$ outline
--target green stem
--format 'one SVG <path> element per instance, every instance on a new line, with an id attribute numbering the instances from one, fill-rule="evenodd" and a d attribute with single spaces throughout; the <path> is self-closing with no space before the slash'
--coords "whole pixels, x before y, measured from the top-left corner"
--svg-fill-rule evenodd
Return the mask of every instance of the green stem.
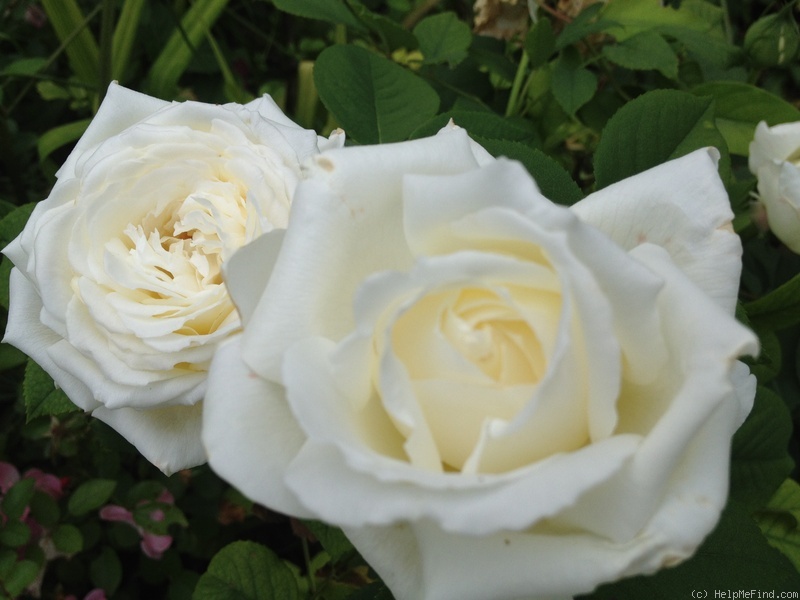
<path id="1" fill-rule="evenodd" d="M 529 56 L 524 50 L 519 64 L 512 87 L 505 114 L 506 118 L 507 117 L 517 114 L 520 94 L 527 70 L 529 62 Z"/>
<path id="2" fill-rule="evenodd" d="M 729 44 L 733 44 L 733 33 L 729 10 L 728 1 L 726 0 L 720 0 L 720 6 L 723 12 L 723 24 L 727 41 Z"/>
<path id="3" fill-rule="evenodd" d="M 402 22 L 402 27 L 409 30 L 412 28 L 434 8 L 438 5 L 441 0 L 427 0 L 408 14 Z"/>
<path id="4" fill-rule="evenodd" d="M 315 573 L 312 572 L 311 560 L 307 538 L 301 536 L 303 554 L 309 583 L 309 588 L 312 596 L 316 595 L 317 590 L 316 588 Z"/>

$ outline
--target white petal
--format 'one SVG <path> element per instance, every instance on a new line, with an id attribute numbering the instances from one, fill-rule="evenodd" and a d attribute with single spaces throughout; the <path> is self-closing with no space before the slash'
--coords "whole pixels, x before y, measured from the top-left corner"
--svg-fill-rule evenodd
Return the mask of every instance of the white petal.
<path id="1" fill-rule="evenodd" d="M 800 150 L 800 122 L 786 123 L 770 127 L 763 121 L 757 125 L 754 134 L 754 139 L 749 146 L 749 168 L 753 174 L 757 174 L 758 170 L 765 165 L 774 161 L 785 161 Z"/>
<path id="2" fill-rule="evenodd" d="M 90 411 L 99 405 L 86 385 L 74 376 L 57 365 L 51 354 L 53 348 L 61 347 L 60 353 L 78 353 L 71 346 L 64 344 L 62 338 L 42 323 L 40 317 L 42 305 L 41 300 L 35 288 L 17 268 L 12 268 L 10 276 L 10 285 L 11 289 L 9 315 L 3 342 L 11 344 L 24 352 L 45 370 L 64 391 L 72 402 L 84 410 Z"/>
<path id="3" fill-rule="evenodd" d="M 123 408 L 114 410 L 103 407 L 93 410 L 92 415 L 108 424 L 134 445 L 141 454 L 167 475 L 182 469 L 190 468 L 204 463 L 206 459 L 200 438 L 200 433 L 202 418 L 202 402 L 191 406 L 176 406 L 146 409 Z"/>
<path id="4" fill-rule="evenodd" d="M 283 482 L 283 475 L 287 466 L 305 441 L 305 436 L 295 423 L 281 387 L 260 378 L 246 366 L 241 357 L 241 336 L 235 336 L 219 347 L 209 373 L 208 386 L 204 402 L 202 436 L 209 463 L 216 473 L 234 485 L 248 497 L 273 509 L 302 518 L 313 518 L 312 514 L 299 503 Z"/>
<path id="5" fill-rule="evenodd" d="M 412 261 L 401 229 L 396 225 L 402 221 L 400 196 L 403 176 L 408 173 L 462 172 L 476 167 L 468 137 L 462 129 L 407 143 L 346 148 L 329 151 L 314 158 L 309 167 L 309 180 L 301 182 L 296 191 L 287 233 L 263 300 L 256 308 L 243 342 L 245 360 L 257 372 L 270 379 L 280 380 L 280 356 L 292 342 L 308 335 L 321 335 L 336 340 L 341 339 L 353 327 L 352 300 L 359 283 L 373 272 L 408 267 Z M 262 343 L 263 339 L 272 340 L 268 346 Z"/>
<path id="6" fill-rule="evenodd" d="M 697 151 L 623 180 L 594 193 L 571 207 L 582 220 L 600 229 L 627 251 L 645 242 L 661 245 L 669 252 L 674 262 L 702 289 L 733 315 L 737 298 L 741 263 L 741 244 L 731 225 L 733 216 L 727 194 L 716 170 L 717 154 L 713 149 Z"/>

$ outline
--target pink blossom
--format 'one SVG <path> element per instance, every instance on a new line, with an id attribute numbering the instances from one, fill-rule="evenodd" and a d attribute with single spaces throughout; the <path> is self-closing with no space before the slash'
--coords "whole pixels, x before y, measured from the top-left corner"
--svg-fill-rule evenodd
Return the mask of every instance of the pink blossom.
<path id="1" fill-rule="evenodd" d="M 136 523 L 131 511 L 120 505 L 106 505 L 99 510 L 100 519 L 113 522 L 124 522 L 135 528 L 142 538 L 140 548 L 145 555 L 155 560 L 162 558 L 163 554 L 171 545 L 173 538 L 169 535 L 157 535 L 147 531 Z M 157 498 L 155 502 L 174 504 L 174 497 L 165 489 Z M 157 522 L 165 520 L 165 513 L 159 508 L 155 508 L 149 515 L 150 519 Z"/>

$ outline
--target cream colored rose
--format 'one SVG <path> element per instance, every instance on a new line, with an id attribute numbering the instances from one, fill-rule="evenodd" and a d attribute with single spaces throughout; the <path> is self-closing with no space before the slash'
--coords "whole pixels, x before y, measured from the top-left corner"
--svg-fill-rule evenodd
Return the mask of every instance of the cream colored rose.
<path id="1" fill-rule="evenodd" d="M 399 599 L 570 598 L 605 582 L 674 565 L 690 556 L 717 521 L 726 501 L 730 439 L 752 406 L 755 382 L 736 357 L 757 351 L 756 337 L 733 319 L 742 249 L 730 226 L 732 215 L 712 150 L 702 150 L 603 189 L 569 210 L 546 200 L 521 164 L 476 155 L 463 130 L 449 128 L 433 138 L 402 144 L 333 150 L 312 158 L 309 178 L 299 185 L 287 233 L 277 258 L 267 235 L 240 250 L 227 266 L 226 279 L 245 320 L 244 331 L 221 346 L 211 367 L 202 433 L 212 468 L 254 500 L 282 512 L 339 525 Z M 254 282 L 266 280 L 258 262 L 274 265 L 266 290 Z"/>
<path id="2" fill-rule="evenodd" d="M 16 265 L 11 274 L 11 306 L 5 340 L 26 352 L 52 376 L 75 404 L 114 427 L 166 473 L 205 461 L 199 436 L 201 405 L 211 358 L 218 343 L 240 328 L 240 320 L 222 279 L 221 266 L 236 249 L 262 234 L 286 227 L 292 195 L 300 177 L 300 162 L 318 151 L 318 144 L 325 141 L 289 121 L 268 96 L 244 105 L 212 105 L 195 102 L 169 103 L 112 84 L 94 120 L 63 166 L 50 196 L 37 205 L 23 232 L 3 251 Z"/>
<path id="3" fill-rule="evenodd" d="M 758 179 L 758 192 L 760 200 L 765 208 L 769 227 L 781 241 L 794 252 L 800 253 L 800 122 L 782 124 L 769 128 L 765 122 L 760 122 L 756 129 L 754 139 L 750 146 L 749 166 L 751 171 Z"/>

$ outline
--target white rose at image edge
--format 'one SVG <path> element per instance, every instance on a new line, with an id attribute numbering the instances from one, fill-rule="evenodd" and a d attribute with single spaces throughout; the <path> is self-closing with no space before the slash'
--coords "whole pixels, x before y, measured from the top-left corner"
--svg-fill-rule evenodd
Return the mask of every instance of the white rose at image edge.
<path id="1" fill-rule="evenodd" d="M 765 209 L 769 226 L 776 236 L 789 248 L 796 253 L 800 253 L 800 122 L 782 124 L 770 127 L 763 120 L 756 128 L 753 140 L 750 145 L 749 168 L 758 180 L 758 196 Z"/>
<path id="2" fill-rule="evenodd" d="M 267 95 L 245 105 L 166 102 L 112 83 L 94 119 L 59 171 L 50 196 L 37 204 L 22 233 L 2 251 L 14 264 L 10 279 L 10 311 L 4 341 L 18 347 L 43 367 L 76 405 L 112 426 L 137 447 L 142 454 L 167 474 L 206 461 L 200 438 L 201 412 L 208 366 L 216 345 L 241 326 L 220 277 L 219 262 L 263 231 L 286 226 L 291 195 L 300 175 L 300 162 L 323 147 L 343 144 L 342 134 L 325 140 L 291 122 Z"/>
<path id="3" fill-rule="evenodd" d="M 398 599 L 568 598 L 610 581 L 674 565 L 691 556 L 716 523 L 726 501 L 731 437 L 752 407 L 756 381 L 736 357 L 757 352 L 756 338 L 733 318 L 741 266 L 741 248 L 713 149 L 698 151 L 598 191 L 568 210 L 546 201 L 521 165 L 478 157 L 463 129 L 447 128 L 433 138 L 400 144 L 332 150 L 312 159 L 309 177 L 298 186 L 290 225 L 279 247 L 268 233 L 242 249 L 226 266 L 226 280 L 243 317 L 244 331 L 220 346 L 211 366 L 202 435 L 212 469 L 252 499 L 276 511 L 340 526 Z M 525 378 L 544 364 L 532 389 L 514 382 L 499 389 L 483 376 Z M 481 312 L 494 318 L 492 338 L 466 325 Z M 487 345 L 501 349 L 508 369 L 483 366 Z M 532 335 L 513 318 L 527 314 Z M 533 343 L 514 345 L 514 335 L 527 335 Z M 517 402 L 509 417 L 495 415 Z M 258 261 L 272 270 L 268 281 Z"/>

